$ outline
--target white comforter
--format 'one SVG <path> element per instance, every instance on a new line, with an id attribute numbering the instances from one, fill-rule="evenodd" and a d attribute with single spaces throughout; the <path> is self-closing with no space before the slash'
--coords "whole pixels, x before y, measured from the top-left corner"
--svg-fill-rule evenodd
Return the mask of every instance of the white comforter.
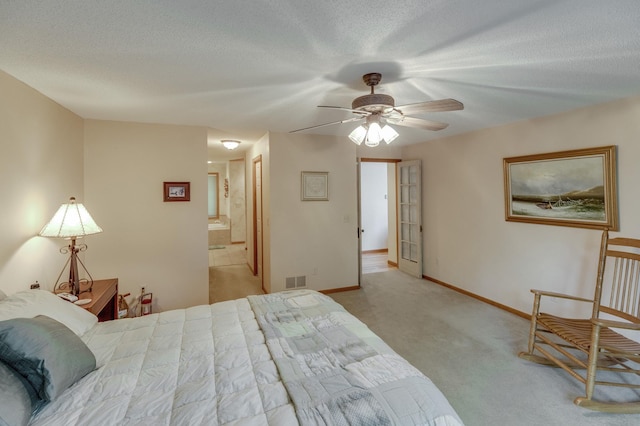
<path id="1" fill-rule="evenodd" d="M 96 356 L 98 368 L 81 380 L 32 418 L 31 425 L 237 425 L 298 425 L 296 415 L 267 348 L 263 334 L 260 330 L 247 299 L 232 301 L 165 312 L 140 318 L 118 320 L 98 324 L 81 337 Z"/>
<path id="2" fill-rule="evenodd" d="M 177 310 L 136 318 L 98 323 L 83 335 L 82 339 L 95 354 L 98 368 L 83 378 L 33 416 L 30 424 L 35 426 L 124 425 L 299 425 L 292 401 L 281 378 L 249 300 L 240 299 L 232 301 Z M 355 377 L 355 383 L 369 383 L 364 390 L 388 394 L 386 399 L 379 395 L 392 411 L 411 409 L 411 413 L 392 412 L 391 417 L 410 424 L 425 424 L 439 426 L 461 426 L 462 422 L 435 386 L 405 361 L 388 349 L 381 354 L 349 365 L 350 377 Z M 263 299 L 253 301 L 263 320 L 276 316 L 286 322 L 269 324 L 269 333 L 281 343 L 287 339 L 282 333 L 294 336 L 289 343 L 307 346 L 299 331 L 303 329 L 321 328 L 323 332 L 333 334 L 333 328 L 327 329 L 331 318 L 340 318 L 339 324 L 356 331 L 374 347 L 388 347 L 355 318 L 345 312 L 332 312 L 329 317 L 307 318 L 294 306 L 311 298 L 320 300 L 324 295 L 310 296 L 306 293 L 291 293 L 286 300 L 262 306 Z M 288 364 L 283 353 L 276 354 L 282 368 L 296 370 L 296 365 L 314 365 L 316 353 L 292 353 Z M 294 396 L 293 402 L 305 406 L 303 395 L 315 393 L 312 377 L 289 377 L 287 387 L 310 386 Z M 308 417 L 309 407 L 298 414 L 309 424 L 325 424 L 325 417 L 322 403 L 313 416 Z M 344 388 L 344 383 L 336 378 L 322 376 L 318 382 L 326 389 Z M 350 416 L 360 418 L 356 423 L 369 425 L 369 421 L 361 418 L 360 406 L 344 406 Z M 397 421 L 386 417 L 375 424 L 390 424 Z M 309 313 L 315 312 L 316 306 L 303 306 Z M 393 365 L 381 364 L 382 360 L 394 360 Z M 295 307 L 290 310 L 280 307 L 288 303 Z M 339 350 L 352 348 L 353 342 L 347 338 L 348 346 Z M 414 380 L 413 386 L 404 387 L 407 380 Z"/>

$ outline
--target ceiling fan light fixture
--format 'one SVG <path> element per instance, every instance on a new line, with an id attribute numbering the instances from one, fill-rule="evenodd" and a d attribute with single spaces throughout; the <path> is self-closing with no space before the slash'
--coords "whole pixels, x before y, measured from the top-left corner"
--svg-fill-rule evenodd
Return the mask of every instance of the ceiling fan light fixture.
<path id="1" fill-rule="evenodd" d="M 365 145 L 372 147 L 378 146 L 380 142 L 383 138 L 382 134 L 382 130 L 380 126 L 377 122 L 372 122 L 374 123 L 369 124 L 368 129 L 365 140 Z"/>
<path id="2" fill-rule="evenodd" d="M 361 145 L 364 141 L 366 145 L 372 147 L 378 146 L 383 139 L 388 144 L 397 138 L 400 135 L 390 126 L 385 124 L 382 128 L 380 125 L 380 116 L 377 114 L 373 114 L 368 116 L 364 125 L 360 125 L 349 134 L 349 138 L 358 145 Z"/>
<path id="3" fill-rule="evenodd" d="M 367 128 L 362 125 L 360 125 L 349 134 L 349 137 L 352 141 L 358 145 L 361 145 L 364 140 L 367 133 Z"/>
<path id="4" fill-rule="evenodd" d="M 224 147 L 229 150 L 233 150 L 237 148 L 240 144 L 242 142 L 235 140 L 222 140 L 221 142 Z"/>
<path id="5" fill-rule="evenodd" d="M 381 130 L 382 136 L 384 140 L 388 145 L 400 135 L 390 126 L 388 125 L 385 125 Z"/>

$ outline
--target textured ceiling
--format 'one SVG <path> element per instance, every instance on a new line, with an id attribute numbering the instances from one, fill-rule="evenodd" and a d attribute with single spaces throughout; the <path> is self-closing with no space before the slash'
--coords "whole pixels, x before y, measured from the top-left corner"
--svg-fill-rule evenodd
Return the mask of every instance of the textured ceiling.
<path id="1" fill-rule="evenodd" d="M 3 0 L 0 4 L 0 68 L 84 118 L 195 125 L 211 127 L 210 145 L 218 146 L 220 138 L 237 138 L 250 145 L 267 131 L 283 132 L 351 117 L 348 111 L 318 109 L 317 104 L 349 107 L 353 98 L 369 92 L 361 79 L 364 73 L 380 72 L 384 77 L 376 91 L 392 95 L 398 105 L 451 97 L 465 103 L 464 111 L 424 114 L 420 117 L 451 123 L 445 131 L 433 132 L 396 126 L 400 136 L 393 144 L 411 144 L 640 94 L 640 3 L 636 0 L 408 0 L 404 1 L 202 0 L 149 0 L 79 1 Z M 346 135 L 355 127 L 353 123 L 319 128 L 308 133 Z"/>

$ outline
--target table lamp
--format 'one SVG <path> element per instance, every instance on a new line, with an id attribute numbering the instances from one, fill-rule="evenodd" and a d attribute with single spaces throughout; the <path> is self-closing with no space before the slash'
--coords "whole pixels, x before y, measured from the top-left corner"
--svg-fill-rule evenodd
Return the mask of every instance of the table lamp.
<path id="1" fill-rule="evenodd" d="M 88 282 L 90 283 L 87 292 L 92 290 L 93 279 L 82 262 L 76 254 L 87 249 L 86 244 L 82 244 L 76 245 L 76 239 L 84 236 L 102 232 L 102 230 L 95 222 L 85 207 L 80 203 L 76 203 L 75 197 L 71 197 L 68 203 L 61 206 L 50 221 L 45 225 L 39 233 L 39 236 L 55 238 L 65 238 L 70 239 L 70 244 L 66 247 L 62 247 L 59 251 L 63 254 L 69 253 L 70 255 L 56 281 L 54 288 L 54 293 L 56 290 L 67 291 L 78 297 L 80 291 L 80 279 L 78 273 L 78 261 L 89 277 Z M 60 279 L 68 264 L 70 265 L 69 278 L 68 282 L 59 283 Z"/>

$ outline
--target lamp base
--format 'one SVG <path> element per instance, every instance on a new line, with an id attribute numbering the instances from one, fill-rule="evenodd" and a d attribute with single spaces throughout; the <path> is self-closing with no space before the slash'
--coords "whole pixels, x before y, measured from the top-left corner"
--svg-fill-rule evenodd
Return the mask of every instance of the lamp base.
<path id="1" fill-rule="evenodd" d="M 56 282 L 53 292 L 56 294 L 63 293 L 69 293 L 78 296 L 83 293 L 88 293 L 92 292 L 93 279 L 80 279 L 77 286 L 72 285 L 69 281 L 60 282 Z"/>
<path id="2" fill-rule="evenodd" d="M 61 247 L 60 252 L 64 254 L 70 253 L 70 255 L 57 278 L 54 287 L 54 293 L 68 292 L 76 296 L 82 293 L 92 291 L 93 279 L 85 266 L 78 256 L 77 257 L 78 252 L 87 250 L 87 246 L 85 244 L 75 245 L 76 238 L 72 236 L 71 243 L 66 247 Z M 78 262 L 81 265 L 89 279 L 80 279 L 78 272 Z M 67 266 L 69 264 L 69 280 L 65 282 L 59 282 Z M 81 284 L 85 284 L 86 289 L 81 290 Z"/>

